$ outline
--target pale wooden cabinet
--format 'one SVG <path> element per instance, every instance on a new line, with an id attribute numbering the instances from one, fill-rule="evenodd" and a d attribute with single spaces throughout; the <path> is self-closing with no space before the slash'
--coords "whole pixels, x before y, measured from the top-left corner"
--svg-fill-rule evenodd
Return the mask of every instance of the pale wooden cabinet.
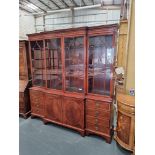
<path id="1" fill-rule="evenodd" d="M 134 96 L 130 96 L 125 94 L 122 94 L 118 93 L 117 96 L 118 111 L 117 114 L 117 123 L 116 136 L 115 138 L 118 143 L 123 147 L 128 150 L 132 151 L 134 150 L 135 140 L 135 100 Z"/>

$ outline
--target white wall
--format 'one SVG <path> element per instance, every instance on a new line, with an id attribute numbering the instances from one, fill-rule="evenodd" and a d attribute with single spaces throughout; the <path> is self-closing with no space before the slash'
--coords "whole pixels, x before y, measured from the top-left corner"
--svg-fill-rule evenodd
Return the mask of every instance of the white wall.
<path id="1" fill-rule="evenodd" d="M 26 34 L 35 33 L 35 25 L 34 27 L 35 23 L 34 16 L 33 16 L 29 14 L 24 11 L 20 10 L 19 13 L 19 39 L 22 40 L 27 40 L 27 38 Z"/>
<path id="2" fill-rule="evenodd" d="M 74 19 L 75 24 L 73 26 L 72 24 L 71 11 L 67 12 L 63 12 L 45 16 L 45 29 L 46 31 L 58 29 L 68 28 L 73 27 L 92 26 L 110 24 L 119 23 L 120 15 L 120 10 L 106 10 L 92 9 L 89 9 L 85 10 L 76 10 L 74 13 L 75 16 Z M 36 30 L 37 32 L 44 31 L 43 22 L 43 17 L 37 17 L 36 20 Z M 66 18 L 61 18 L 61 17 L 65 17 Z M 83 15 L 85 16 L 80 16 Z M 53 18 L 55 19 L 52 19 Z"/>

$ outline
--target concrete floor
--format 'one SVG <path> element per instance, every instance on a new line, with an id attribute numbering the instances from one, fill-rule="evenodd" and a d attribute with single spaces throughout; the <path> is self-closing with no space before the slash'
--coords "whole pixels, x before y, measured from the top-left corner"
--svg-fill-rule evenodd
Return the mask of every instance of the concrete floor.
<path id="1" fill-rule="evenodd" d="M 113 140 L 111 144 L 107 144 L 103 138 L 96 136 L 92 136 L 94 135 L 82 137 L 78 133 L 73 130 L 69 129 L 49 123 L 50 124 L 44 125 L 43 122 L 39 119 L 35 118 L 35 119 L 28 118 L 26 120 L 20 117 L 19 120 L 19 136 L 20 136 L 19 140 L 20 144 L 19 145 L 19 155 L 130 155 L 131 153 L 123 149 Z"/>

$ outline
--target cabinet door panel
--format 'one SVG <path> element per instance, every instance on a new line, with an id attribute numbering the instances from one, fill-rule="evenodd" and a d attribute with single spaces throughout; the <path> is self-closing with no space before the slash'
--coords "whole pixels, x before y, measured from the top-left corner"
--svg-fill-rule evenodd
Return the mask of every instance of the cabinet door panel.
<path id="1" fill-rule="evenodd" d="M 63 123 L 69 125 L 80 128 L 84 128 L 84 103 L 83 99 L 69 98 L 71 97 L 64 97 L 63 100 L 64 101 L 63 106 Z"/>
<path id="2" fill-rule="evenodd" d="M 61 96 L 57 95 L 52 95 L 48 94 L 46 95 L 45 108 L 45 117 L 52 120 L 60 122 L 62 122 L 62 109 L 61 100 Z"/>
<path id="3" fill-rule="evenodd" d="M 124 143 L 129 144 L 129 139 L 130 133 L 129 135 L 130 132 L 131 118 L 128 116 L 121 114 L 123 113 L 118 112 L 118 118 L 117 123 L 118 121 L 117 126 L 117 135 Z"/>

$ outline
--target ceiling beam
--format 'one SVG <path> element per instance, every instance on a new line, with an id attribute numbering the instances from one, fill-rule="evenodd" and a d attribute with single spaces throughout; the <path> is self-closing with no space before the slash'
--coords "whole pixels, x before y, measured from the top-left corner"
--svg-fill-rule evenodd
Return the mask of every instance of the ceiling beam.
<path id="1" fill-rule="evenodd" d="M 28 13 L 32 13 L 30 14 L 34 13 L 26 9 L 21 6 L 19 6 L 20 9 Z"/>
<path id="2" fill-rule="evenodd" d="M 60 0 L 66 7 L 70 7 L 64 0 Z"/>
<path id="3" fill-rule="evenodd" d="M 55 5 L 58 9 L 61 9 L 61 7 L 52 0 L 48 0 Z"/>
<path id="4" fill-rule="evenodd" d="M 84 0 L 81 0 L 84 5 L 85 6 L 86 6 L 86 2 L 85 4 Z"/>
<path id="5" fill-rule="evenodd" d="M 76 2 L 73 0 L 69 0 L 77 7 L 78 6 Z"/>
<path id="6" fill-rule="evenodd" d="M 38 13 L 38 11 L 36 11 L 36 10 L 27 6 L 28 2 L 24 2 L 24 1 L 21 2 L 21 1 L 19 2 L 23 8 L 24 7 L 26 9 L 26 8 L 29 8 L 27 10 L 32 10 L 34 12 Z M 24 2 L 24 3 L 23 2 Z M 25 4 L 24 3 L 25 3 Z"/>
<path id="7" fill-rule="evenodd" d="M 48 8 L 52 10 L 51 6 L 50 8 L 49 6 L 50 5 L 48 5 L 42 1 L 40 0 L 38 0 L 38 1 Z"/>
<path id="8" fill-rule="evenodd" d="M 32 4 L 37 7 L 44 12 L 47 12 L 45 10 L 40 7 L 29 0 L 25 0 L 28 2 L 31 4 Z"/>

